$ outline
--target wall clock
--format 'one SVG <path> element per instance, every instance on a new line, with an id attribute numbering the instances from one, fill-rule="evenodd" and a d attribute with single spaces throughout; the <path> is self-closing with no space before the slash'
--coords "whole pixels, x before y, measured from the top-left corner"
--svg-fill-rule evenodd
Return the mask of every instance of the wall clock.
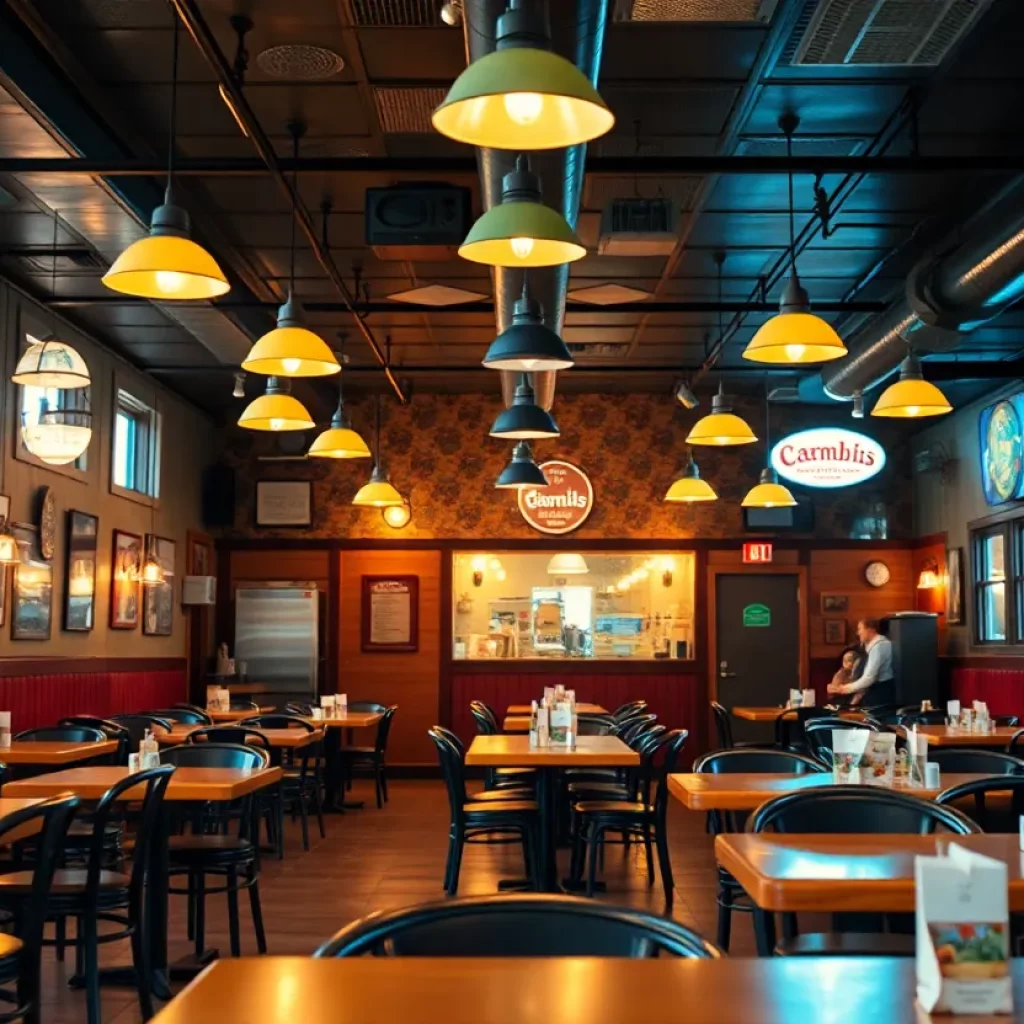
<path id="1" fill-rule="evenodd" d="M 53 558 L 55 547 L 56 521 L 55 499 L 51 487 L 45 487 L 41 489 L 39 504 L 38 524 L 40 543 L 40 553 L 47 562 Z"/>
<path id="2" fill-rule="evenodd" d="M 882 561 L 875 560 L 868 563 L 865 568 L 864 573 L 866 581 L 873 587 L 882 587 L 888 583 L 891 575 L 889 567 Z"/>

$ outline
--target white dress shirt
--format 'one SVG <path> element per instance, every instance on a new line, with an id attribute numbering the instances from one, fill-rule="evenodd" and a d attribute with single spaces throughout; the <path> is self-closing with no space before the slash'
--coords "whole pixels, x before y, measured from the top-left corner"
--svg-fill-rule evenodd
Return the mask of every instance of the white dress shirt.
<path id="1" fill-rule="evenodd" d="M 842 692 L 848 694 L 857 693 L 867 689 L 875 683 L 887 681 L 893 679 L 892 661 L 892 644 L 888 638 L 880 634 L 876 634 L 865 646 L 866 656 L 865 668 L 860 678 L 843 687 Z"/>

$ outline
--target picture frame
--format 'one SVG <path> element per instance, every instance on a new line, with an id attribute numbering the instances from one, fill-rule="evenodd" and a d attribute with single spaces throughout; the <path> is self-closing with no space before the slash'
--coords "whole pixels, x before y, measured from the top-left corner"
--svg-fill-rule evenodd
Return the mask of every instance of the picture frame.
<path id="1" fill-rule="evenodd" d="M 175 569 L 176 543 L 171 539 L 152 534 L 146 534 L 145 539 L 146 560 L 153 558 L 160 566 L 163 571 L 165 579 L 163 583 L 152 585 L 142 585 L 142 635 L 153 636 L 168 636 L 172 635 L 173 617 L 173 581 Z"/>
<path id="2" fill-rule="evenodd" d="M 21 562 L 14 568 L 11 605 L 11 640 L 26 640 L 45 641 L 50 639 L 52 620 L 53 569 L 51 564 L 44 559 L 39 548 L 39 531 L 32 525 L 11 523 L 10 529 L 18 544 Z"/>
<path id="3" fill-rule="evenodd" d="M 947 625 L 964 625 L 963 596 L 964 579 L 963 574 L 963 548 L 955 547 L 946 550 L 946 619 Z"/>
<path id="4" fill-rule="evenodd" d="M 83 632 L 91 631 L 95 624 L 95 599 L 99 520 L 98 516 L 71 508 L 67 514 L 67 539 L 65 557 L 63 615 L 63 627 L 64 631 Z"/>
<path id="5" fill-rule="evenodd" d="M 361 588 L 361 648 L 363 652 L 378 653 L 407 653 L 418 651 L 419 577 L 414 575 L 391 575 L 387 576 L 363 576 Z"/>
<path id="6" fill-rule="evenodd" d="M 824 619 L 823 624 L 824 644 L 829 645 L 843 646 L 847 643 L 848 629 L 848 625 L 847 621 L 844 617 L 843 619 Z"/>
<path id="7" fill-rule="evenodd" d="M 138 626 L 141 613 L 140 602 L 141 583 L 139 578 L 143 562 L 143 538 L 138 535 L 114 528 L 111 561 L 111 580 L 109 628 L 131 630 Z"/>
<path id="8" fill-rule="evenodd" d="M 312 482 L 307 480 L 295 481 L 273 480 L 262 480 L 256 482 L 256 496 L 255 519 L 257 527 L 309 527 L 312 523 Z"/>
<path id="9" fill-rule="evenodd" d="M 841 614 L 848 613 L 849 609 L 849 596 L 845 594 L 829 593 L 821 593 L 820 598 L 820 609 L 822 614 Z"/>
<path id="10" fill-rule="evenodd" d="M 0 565 L 0 628 L 6 624 L 7 604 L 7 565 Z M 4 526 L 9 516 L 11 499 L 8 495 L 0 494 L 0 526 Z"/>

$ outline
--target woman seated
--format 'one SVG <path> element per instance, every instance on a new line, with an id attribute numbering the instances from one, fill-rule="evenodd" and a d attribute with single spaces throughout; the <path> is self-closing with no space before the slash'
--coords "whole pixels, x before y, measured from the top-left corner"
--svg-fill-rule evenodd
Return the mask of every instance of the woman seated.
<path id="1" fill-rule="evenodd" d="M 834 675 L 832 680 L 828 687 L 828 693 L 832 695 L 841 694 L 844 687 L 854 681 L 856 672 L 861 662 L 861 651 L 859 645 L 851 645 L 844 649 L 841 658 L 841 665 Z"/>

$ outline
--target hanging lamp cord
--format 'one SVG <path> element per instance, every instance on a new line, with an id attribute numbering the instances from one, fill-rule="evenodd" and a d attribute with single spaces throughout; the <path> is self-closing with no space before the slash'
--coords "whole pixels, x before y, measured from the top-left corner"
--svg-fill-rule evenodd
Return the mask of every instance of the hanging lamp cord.
<path id="1" fill-rule="evenodd" d="M 293 147 L 293 169 L 291 189 L 292 207 L 290 253 L 289 286 L 289 295 L 294 295 L 295 264 L 296 256 L 296 223 L 297 219 L 296 210 L 298 201 L 297 184 L 297 175 L 300 132 L 296 124 L 292 129 Z"/>
<path id="2" fill-rule="evenodd" d="M 381 445 L 380 440 L 381 425 L 380 404 L 380 396 L 379 393 L 376 397 L 375 422 L 375 467 L 380 468 L 380 449 Z"/>
<path id="3" fill-rule="evenodd" d="M 792 131 L 786 131 L 786 139 L 788 178 L 789 220 L 790 250 L 790 258 L 791 274 L 795 277 L 797 272 L 795 258 L 795 210 L 794 187 L 792 160 Z"/>
<path id="4" fill-rule="evenodd" d="M 172 73 L 169 121 L 168 162 L 166 192 L 169 198 L 171 192 L 174 170 L 177 109 L 177 89 L 179 46 L 179 20 L 176 10 L 173 14 L 172 43 Z"/>

